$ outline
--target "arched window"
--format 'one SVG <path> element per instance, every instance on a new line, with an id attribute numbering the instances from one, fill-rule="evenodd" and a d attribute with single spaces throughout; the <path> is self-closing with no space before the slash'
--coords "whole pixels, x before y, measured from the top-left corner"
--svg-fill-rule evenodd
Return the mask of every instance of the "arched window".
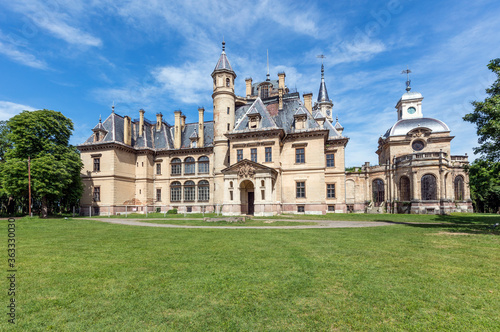
<path id="1" fill-rule="evenodd" d="M 185 165 L 184 174 L 194 174 L 195 172 L 195 159 L 192 157 L 187 157 L 184 161 Z"/>
<path id="2" fill-rule="evenodd" d="M 173 158 L 171 162 L 171 174 L 174 175 L 180 175 L 182 170 L 182 163 L 180 159 L 178 158 Z"/>
<path id="3" fill-rule="evenodd" d="M 385 199 L 385 193 L 384 182 L 380 179 L 375 179 L 372 184 L 373 200 L 376 206 L 380 206 L 380 205 Z"/>
<path id="4" fill-rule="evenodd" d="M 170 186 L 171 191 L 170 200 L 173 202 L 177 202 L 181 201 L 181 183 L 177 181 L 173 182 L 172 182 Z"/>
<path id="5" fill-rule="evenodd" d="M 410 181 L 408 177 L 406 176 L 402 176 L 399 181 L 400 199 L 402 201 L 410 201 L 411 197 L 410 192 Z"/>
<path id="6" fill-rule="evenodd" d="M 209 173 L 209 158 L 206 156 L 201 156 L 198 160 L 198 173 Z"/>
<path id="7" fill-rule="evenodd" d="M 230 87 L 230 78 L 226 78 L 226 87 Z"/>
<path id="8" fill-rule="evenodd" d="M 464 178 L 460 175 L 455 178 L 454 183 L 455 200 L 460 200 L 458 201 L 464 200 Z"/>
<path id="9" fill-rule="evenodd" d="M 208 201 L 209 199 L 209 182 L 205 180 L 201 180 L 198 184 L 198 200 L 201 201 Z"/>
<path id="10" fill-rule="evenodd" d="M 186 181 L 184 184 L 184 201 L 194 201 L 195 199 L 195 183 L 192 181 Z"/>
<path id="11" fill-rule="evenodd" d="M 421 182 L 421 199 L 424 200 L 436 200 L 437 195 L 437 191 L 436 180 L 435 176 L 431 174 L 427 174 L 422 177 Z"/>

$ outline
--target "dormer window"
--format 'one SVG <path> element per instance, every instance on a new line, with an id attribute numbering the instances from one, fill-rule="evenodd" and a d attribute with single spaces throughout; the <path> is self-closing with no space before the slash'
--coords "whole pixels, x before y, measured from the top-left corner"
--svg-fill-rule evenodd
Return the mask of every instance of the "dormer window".
<path id="1" fill-rule="evenodd" d="M 267 98 L 268 98 L 269 94 L 268 86 L 267 85 L 263 85 L 261 88 L 261 97 L 262 99 Z"/>
<path id="2" fill-rule="evenodd" d="M 99 132 L 96 132 L 95 135 L 95 140 L 97 143 L 100 139 L 100 137 Z"/>
<path id="3" fill-rule="evenodd" d="M 295 116 L 295 129 L 298 130 L 305 129 L 306 117 L 305 115 L 301 115 L 299 116 Z"/>
<path id="4" fill-rule="evenodd" d="M 249 115 L 249 121 L 248 125 L 249 129 L 255 129 L 259 128 L 260 121 L 261 117 L 260 114 L 256 113 L 256 114 Z"/>

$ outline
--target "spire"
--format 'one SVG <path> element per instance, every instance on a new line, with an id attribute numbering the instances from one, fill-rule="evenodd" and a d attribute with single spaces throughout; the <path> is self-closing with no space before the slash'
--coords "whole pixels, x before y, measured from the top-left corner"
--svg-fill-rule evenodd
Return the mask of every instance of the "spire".
<path id="1" fill-rule="evenodd" d="M 324 66 L 322 62 L 321 71 L 321 81 L 317 100 L 318 102 L 322 102 L 329 101 L 328 93 L 327 92 L 326 85 L 324 77 Z M 324 57 L 323 55 L 322 55 L 317 57 L 319 57 L 325 58 Z"/>
<path id="2" fill-rule="evenodd" d="M 269 53 L 267 49 L 267 70 L 266 81 L 270 81 L 269 65 Z"/>
<path id="3" fill-rule="evenodd" d="M 407 76 L 406 86 L 406 90 L 408 93 L 411 89 L 411 85 L 410 87 L 411 80 L 409 78 L 409 73 L 411 73 L 411 69 L 410 71 L 407 65 L 407 69 L 402 71 L 401 74 L 406 74 Z"/>
<path id="4" fill-rule="evenodd" d="M 225 51 L 225 42 L 223 39 L 222 44 L 222 51 L 219 59 L 215 68 L 214 67 L 214 71 L 221 70 L 228 70 L 234 73 L 234 72 L 227 58 Z"/>
<path id="5" fill-rule="evenodd" d="M 114 113 L 115 109 L 114 101 L 113 100 L 112 109 L 112 113 Z"/>

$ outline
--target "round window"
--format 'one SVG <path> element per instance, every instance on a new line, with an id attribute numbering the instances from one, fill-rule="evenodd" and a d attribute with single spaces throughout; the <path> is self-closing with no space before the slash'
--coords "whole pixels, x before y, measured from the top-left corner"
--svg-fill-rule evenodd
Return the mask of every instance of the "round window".
<path id="1" fill-rule="evenodd" d="M 417 140 L 413 142 L 412 145 L 413 150 L 417 151 L 421 151 L 424 147 L 424 142 L 420 140 Z"/>

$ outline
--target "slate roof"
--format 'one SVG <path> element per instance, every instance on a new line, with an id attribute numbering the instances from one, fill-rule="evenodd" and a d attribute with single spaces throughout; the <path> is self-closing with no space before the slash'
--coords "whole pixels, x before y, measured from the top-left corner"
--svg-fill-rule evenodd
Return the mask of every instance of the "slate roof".
<path id="1" fill-rule="evenodd" d="M 326 85 L 324 77 L 324 67 L 322 63 L 321 72 L 321 81 L 318 96 L 317 101 L 319 102 L 323 102 L 331 100 L 329 99 L 326 87 Z"/>
<path id="2" fill-rule="evenodd" d="M 410 131 L 417 128 L 427 128 L 434 132 L 449 132 L 450 130 L 449 128 L 443 121 L 432 118 L 417 118 L 413 119 L 403 119 L 398 121 L 390 128 L 386 132 L 383 136 L 384 139 L 390 136 L 399 136 L 406 135 Z"/>

